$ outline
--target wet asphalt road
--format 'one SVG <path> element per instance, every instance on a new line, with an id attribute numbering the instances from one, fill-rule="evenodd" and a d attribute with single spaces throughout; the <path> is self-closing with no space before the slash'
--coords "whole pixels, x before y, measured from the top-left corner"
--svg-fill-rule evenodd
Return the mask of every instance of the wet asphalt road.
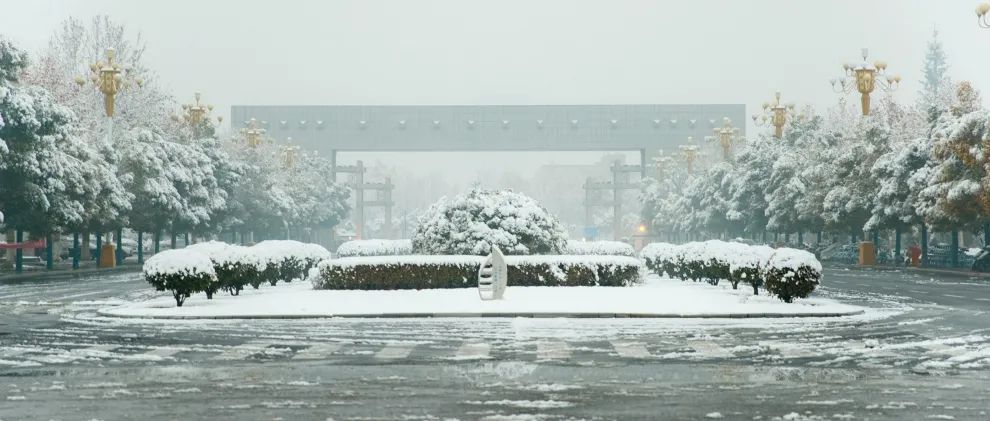
<path id="1" fill-rule="evenodd" d="M 820 295 L 871 308 L 866 314 L 840 320 L 811 319 L 795 320 L 491 319 L 140 321 L 98 317 L 96 309 L 155 295 L 136 274 L 0 285 L 0 420 L 179 419 L 244 420 L 449 419 L 622 419 L 835 420 L 990 419 L 990 280 L 961 276 L 829 267 Z"/>

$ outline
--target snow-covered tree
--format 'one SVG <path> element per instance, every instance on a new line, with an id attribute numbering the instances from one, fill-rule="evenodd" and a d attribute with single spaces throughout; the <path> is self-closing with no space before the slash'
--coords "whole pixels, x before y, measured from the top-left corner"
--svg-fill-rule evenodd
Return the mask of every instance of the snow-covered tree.
<path id="1" fill-rule="evenodd" d="M 938 31 L 934 29 L 932 38 L 928 43 L 922 69 L 921 87 L 918 94 L 918 110 L 926 114 L 935 109 L 946 109 L 952 101 L 952 82 L 947 74 L 948 68 L 946 55 L 941 42 L 938 37 Z"/>
<path id="2" fill-rule="evenodd" d="M 935 228 L 944 230 L 961 229 L 976 229 L 987 219 L 990 202 L 987 198 L 988 177 L 986 139 L 990 138 L 990 113 L 979 109 L 978 93 L 966 82 L 959 84 L 956 100 L 950 108 L 952 112 L 942 114 L 932 130 L 931 139 L 931 159 L 925 167 L 920 169 L 914 177 L 914 184 L 918 191 L 915 205 L 920 215 Z"/>
<path id="3" fill-rule="evenodd" d="M 350 195 L 349 189 L 342 185 L 333 182 L 333 170 L 332 163 L 327 159 L 313 153 L 302 153 L 295 164 L 285 172 L 286 177 L 282 179 L 283 186 L 293 203 L 291 216 L 287 220 L 290 226 L 309 228 L 328 228 L 334 226 L 346 217 L 349 211 L 348 199 Z"/>
<path id="4" fill-rule="evenodd" d="M 412 240 L 414 251 L 429 254 L 464 254 L 483 255 L 488 253 L 493 244 L 507 254 L 554 254 L 563 252 L 567 241 L 567 232 L 557 219 L 530 197 L 507 190 L 488 190 L 473 188 L 466 193 L 450 199 L 444 198 L 432 205 L 420 220 Z"/>
<path id="5" fill-rule="evenodd" d="M 176 231 L 181 232 L 200 232 L 209 230 L 213 222 L 211 217 L 225 206 L 224 194 L 220 188 L 213 173 L 213 163 L 200 144 L 184 144 L 168 140 L 160 133 L 154 130 L 134 128 L 125 133 L 120 168 L 121 177 L 134 199 L 130 217 L 131 227 L 146 232 Z"/>
<path id="6" fill-rule="evenodd" d="M 83 187 L 87 174 L 92 174 L 93 170 L 88 159 L 91 151 L 73 132 L 74 115 L 70 110 L 56 103 L 48 91 L 41 87 L 22 84 L 20 78 L 28 64 L 27 54 L 15 47 L 10 41 L 0 38 L 0 112 L 4 122 L 0 130 L 3 145 L 0 150 L 0 211 L 5 214 L 8 227 L 39 233 L 51 233 L 84 222 L 84 202 L 88 193 Z"/>
<path id="7" fill-rule="evenodd" d="M 767 134 L 763 133 L 747 143 L 746 147 L 736 157 L 731 190 L 732 196 L 728 203 L 727 218 L 741 225 L 744 232 L 752 234 L 761 233 L 765 231 L 767 227 L 768 219 L 765 212 L 768 206 L 765 194 L 769 174 L 780 153 L 779 142 Z"/>
<path id="8" fill-rule="evenodd" d="M 114 174 L 121 158 L 118 152 L 129 131 L 135 128 L 148 129 L 163 133 L 174 133 L 178 127 L 167 118 L 175 102 L 157 85 L 156 76 L 142 63 L 145 46 L 139 34 L 131 38 L 123 25 L 113 22 L 106 16 L 96 16 L 88 25 L 74 18 L 66 19 L 50 40 L 47 48 L 25 74 L 25 80 L 43 87 L 51 92 L 56 101 L 71 109 L 76 117 L 74 134 L 90 146 L 91 152 L 87 158 L 91 164 L 85 182 L 79 187 L 86 190 L 82 222 L 72 228 L 84 231 L 106 231 L 126 225 L 133 193 L 126 191 L 120 180 L 124 175 Z M 92 72 L 89 67 L 92 62 L 106 61 L 106 49 L 114 49 L 114 61 L 125 66 L 124 89 L 116 96 L 115 117 L 111 123 L 105 115 L 103 94 L 90 83 L 80 87 L 73 82 L 77 77 L 87 81 Z"/>

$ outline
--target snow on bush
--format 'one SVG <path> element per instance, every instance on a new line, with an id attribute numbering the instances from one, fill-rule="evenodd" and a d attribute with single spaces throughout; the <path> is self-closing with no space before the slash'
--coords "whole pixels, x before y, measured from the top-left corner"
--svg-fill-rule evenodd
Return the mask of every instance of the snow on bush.
<path id="1" fill-rule="evenodd" d="M 217 290 L 225 290 L 236 296 L 247 284 L 257 288 L 266 281 L 274 286 L 280 280 L 290 281 L 294 279 L 302 278 L 321 261 L 329 259 L 330 253 L 322 246 L 291 241 L 264 241 L 252 247 L 246 247 L 215 241 L 193 244 L 183 249 L 170 250 L 156 254 L 144 264 L 145 277 L 156 289 L 172 291 L 178 306 L 194 292 L 205 292 L 209 300 Z"/>
<path id="2" fill-rule="evenodd" d="M 734 290 L 742 282 L 750 284 L 757 295 L 759 286 L 764 286 L 767 292 L 789 303 L 795 298 L 806 298 L 820 283 L 822 267 L 813 254 L 802 250 L 786 248 L 773 249 L 766 246 L 753 246 L 740 243 L 712 240 L 703 242 L 692 242 L 680 245 L 657 243 L 647 245 L 640 253 L 640 257 L 651 271 L 674 278 L 696 281 L 705 280 L 715 286 L 721 278 L 729 280 Z"/>
<path id="3" fill-rule="evenodd" d="M 479 256 L 463 255 L 412 255 L 407 256 L 353 257 L 323 261 L 318 267 L 318 274 L 311 279 L 315 289 L 350 289 L 373 290 L 458 288 L 477 287 L 477 272 L 484 258 Z M 638 282 L 642 263 L 636 258 L 621 256 L 588 256 L 543 255 L 539 256 L 510 256 L 506 258 L 509 286 L 627 286 Z"/>
<path id="4" fill-rule="evenodd" d="M 255 285 L 255 289 L 262 282 L 261 275 L 266 266 L 263 260 L 251 248 L 217 241 L 210 241 L 187 246 L 185 250 L 192 250 L 206 255 L 212 260 L 217 279 L 217 286 L 212 290 L 206 290 L 207 298 L 212 298 L 212 293 L 219 289 L 236 296 L 247 285 Z"/>
<path id="5" fill-rule="evenodd" d="M 261 261 L 265 268 L 262 272 L 262 282 L 267 281 L 274 287 L 280 279 L 289 282 L 295 279 L 301 279 L 305 277 L 309 269 L 316 266 L 319 262 L 330 258 L 330 252 L 321 246 L 290 240 L 266 240 L 251 247 L 252 251 Z"/>
<path id="6" fill-rule="evenodd" d="M 159 291 L 170 291 L 175 299 L 177 306 L 181 307 L 186 298 L 194 293 L 207 290 L 217 281 L 213 263 L 206 255 L 195 250 L 179 249 L 165 251 L 155 255 L 146 261 L 143 267 L 143 273 L 147 281 Z"/>
<path id="7" fill-rule="evenodd" d="M 787 303 L 792 302 L 794 298 L 805 298 L 819 285 L 822 275 L 822 266 L 812 253 L 802 250 L 786 248 L 776 250 L 770 257 L 768 262 L 763 271 L 763 276 L 766 290 Z"/>
<path id="8" fill-rule="evenodd" d="M 475 188 L 452 199 L 444 198 L 431 206 L 421 218 L 413 237 L 412 242 L 414 252 L 426 254 L 469 255 L 486 255 L 492 245 L 496 245 L 505 253 L 511 255 L 546 254 L 558 254 L 564 251 L 567 241 L 567 234 L 559 220 L 530 197 L 507 190 L 487 190 Z"/>
<path id="9" fill-rule="evenodd" d="M 627 256 L 631 257 L 635 255 L 635 249 L 629 244 L 618 241 L 568 241 L 566 249 L 566 254 L 571 255 L 604 255 Z"/>
<path id="10" fill-rule="evenodd" d="M 367 240 L 354 240 L 345 242 L 337 247 L 337 257 L 341 258 L 359 256 L 377 256 L 400 255 L 408 255 L 413 254 L 412 247 L 412 240 L 408 239 L 393 240 L 373 239 Z"/>

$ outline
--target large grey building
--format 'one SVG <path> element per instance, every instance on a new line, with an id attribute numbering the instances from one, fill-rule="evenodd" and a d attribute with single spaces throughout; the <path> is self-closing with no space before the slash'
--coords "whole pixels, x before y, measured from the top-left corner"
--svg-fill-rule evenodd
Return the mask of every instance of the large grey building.
<path id="1" fill-rule="evenodd" d="M 652 160 L 662 150 L 671 155 L 691 137 L 700 145 L 729 117 L 742 130 L 745 126 L 745 105 L 739 104 L 684 105 L 643 104 L 639 105 L 473 105 L 451 106 L 271 106 L 254 105 L 232 106 L 232 128 L 236 130 L 247 127 L 252 119 L 279 143 L 288 141 L 305 149 L 318 151 L 334 162 L 336 172 L 353 174 L 350 184 L 354 191 L 355 208 L 352 216 L 357 237 L 363 237 L 366 206 L 384 206 L 386 222 L 392 219 L 391 183 L 366 183 L 360 161 L 357 166 L 337 164 L 337 152 L 370 151 L 624 151 L 639 152 L 640 162 L 616 168 L 618 178 L 612 180 L 613 233 L 619 238 L 622 214 L 619 209 L 621 190 L 627 183 L 619 183 L 629 171 L 645 175 Z M 377 192 L 376 197 L 368 198 L 364 190 Z"/>
<path id="2" fill-rule="evenodd" d="M 745 106 L 740 104 L 680 105 L 643 104 L 639 105 L 471 105 L 449 106 L 283 106 L 241 105 L 231 107 L 232 127 L 236 130 L 246 126 L 252 117 L 279 142 L 291 137 L 293 143 L 335 157 L 337 151 L 640 151 L 641 163 L 645 163 L 661 149 L 672 152 L 690 136 L 700 143 L 728 116 L 738 127 L 745 127 Z"/>

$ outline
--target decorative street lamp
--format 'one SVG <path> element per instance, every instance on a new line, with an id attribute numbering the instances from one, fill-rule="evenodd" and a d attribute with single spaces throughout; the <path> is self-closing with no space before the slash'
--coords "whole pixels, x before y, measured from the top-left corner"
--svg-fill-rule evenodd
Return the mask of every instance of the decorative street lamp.
<path id="1" fill-rule="evenodd" d="M 870 114 L 870 95 L 877 85 L 886 92 L 896 90 L 901 79 L 899 75 L 888 76 L 884 73 L 888 65 L 882 61 L 877 61 L 872 64 L 867 63 L 868 49 L 862 48 L 862 54 L 863 62 L 857 65 L 843 64 L 845 74 L 843 78 L 835 78 L 830 81 L 834 91 L 841 93 L 849 93 L 854 87 L 861 93 L 862 113 L 865 116 Z M 878 80 L 876 76 L 885 76 Z"/>
<path id="2" fill-rule="evenodd" d="M 669 167 L 674 162 L 674 158 L 665 154 L 664 150 L 660 149 L 658 154 L 656 157 L 652 158 L 654 167 L 656 171 L 657 175 L 657 181 L 661 180 L 664 176 L 665 169 Z"/>
<path id="3" fill-rule="evenodd" d="M 204 104 L 201 103 L 201 93 L 197 92 L 194 95 L 195 103 L 191 104 L 182 104 L 183 113 L 182 117 L 186 122 L 195 127 L 212 111 L 213 106 Z"/>
<path id="4" fill-rule="evenodd" d="M 283 168 L 291 170 L 295 168 L 296 160 L 298 152 L 300 148 L 294 145 L 286 145 L 281 148 L 281 156 L 282 160 Z M 287 140 L 291 141 L 291 137 Z"/>
<path id="5" fill-rule="evenodd" d="M 977 6 L 976 10 L 976 14 L 978 18 L 978 23 L 981 28 L 990 28 L 990 18 L 987 16 L 990 15 L 990 3 L 982 3 Z"/>
<path id="6" fill-rule="evenodd" d="M 687 163 L 687 172 L 689 176 L 693 173 L 693 164 L 700 154 L 699 149 L 697 145 L 693 143 L 693 137 L 688 137 L 689 144 L 679 146 Z"/>
<path id="7" fill-rule="evenodd" d="M 783 104 L 780 102 L 781 94 L 779 91 L 775 93 L 773 103 L 765 102 L 762 104 L 763 114 L 754 114 L 751 119 L 758 125 L 770 125 L 774 127 L 774 137 L 778 139 L 782 138 L 783 128 L 793 117 L 795 107 L 793 103 Z"/>
<path id="8" fill-rule="evenodd" d="M 250 118 L 247 128 L 241 130 L 241 133 L 244 135 L 246 143 L 249 147 L 254 148 L 261 144 L 262 138 L 265 133 L 265 129 L 259 128 L 256 118 Z"/>
<path id="9" fill-rule="evenodd" d="M 718 141 L 723 151 L 723 159 L 727 162 L 731 160 L 730 150 L 734 142 L 740 141 L 739 133 L 739 129 L 732 126 L 731 121 L 728 117 L 723 117 L 723 127 L 713 129 L 714 136 L 708 137 L 707 139 L 713 142 Z"/>
<path id="10" fill-rule="evenodd" d="M 100 61 L 90 64 L 91 75 L 90 79 L 104 95 L 105 112 L 107 117 L 113 117 L 114 113 L 115 97 L 127 84 L 121 73 L 129 74 L 129 70 L 114 61 L 115 51 L 111 48 L 106 50 L 107 62 Z M 85 85 L 86 81 L 82 76 L 76 76 L 75 81 L 80 87 Z M 134 82 L 138 87 L 142 86 L 143 82 L 140 78 L 135 78 Z"/>

